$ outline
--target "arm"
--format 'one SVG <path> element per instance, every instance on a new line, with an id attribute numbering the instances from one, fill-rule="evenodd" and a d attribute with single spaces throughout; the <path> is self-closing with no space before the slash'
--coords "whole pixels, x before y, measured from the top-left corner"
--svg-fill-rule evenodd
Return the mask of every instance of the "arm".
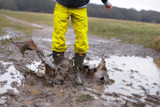
<path id="1" fill-rule="evenodd" d="M 101 0 L 104 4 L 106 9 L 107 9 L 111 10 L 112 8 L 111 2 L 110 4 L 108 0 Z"/>

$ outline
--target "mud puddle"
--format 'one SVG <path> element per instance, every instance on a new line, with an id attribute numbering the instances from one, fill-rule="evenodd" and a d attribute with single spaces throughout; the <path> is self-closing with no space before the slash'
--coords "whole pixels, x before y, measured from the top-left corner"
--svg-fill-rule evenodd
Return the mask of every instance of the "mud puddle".
<path id="1" fill-rule="evenodd" d="M 160 69 L 158 65 L 159 60 L 157 58 L 156 60 L 150 57 L 142 58 L 143 57 L 127 56 L 109 56 L 111 57 L 105 59 L 107 70 L 110 79 L 114 80 L 113 84 L 98 85 L 93 83 L 90 83 L 93 85 L 85 85 L 84 89 L 80 89 L 78 93 L 88 94 L 94 97 L 95 100 L 98 101 L 100 100 L 101 104 L 108 106 L 110 103 L 131 106 L 156 106 L 160 104 L 159 97 L 160 99 Z M 62 92 L 58 89 L 55 89 L 47 84 L 44 78 L 39 78 L 44 75 L 44 67 L 40 61 L 34 61 L 33 59 L 33 62 L 27 64 L 24 66 L 34 72 L 34 74 L 28 73 L 26 76 L 28 80 L 25 81 L 29 83 L 23 83 L 23 81 L 25 77 L 17 70 L 16 69 L 12 63 L 13 62 L 6 62 L 0 61 L 1 66 L 0 83 L 0 94 L 6 93 L 8 90 L 12 90 L 16 93 L 20 92 L 19 93 L 19 97 L 22 93 L 30 93 L 30 91 L 33 96 L 37 96 L 42 92 L 46 92 L 45 94 L 52 91 L 56 96 L 60 96 L 60 100 L 64 95 L 65 97 L 65 93 L 64 92 L 62 97 Z M 92 59 L 85 59 L 84 64 L 85 65 L 89 65 L 90 69 L 95 68 L 98 66 L 102 59 L 98 57 L 96 57 Z M 70 91 L 71 87 L 66 89 L 66 94 L 71 93 L 75 99 L 75 92 Z M 16 88 L 20 86 L 24 88 L 21 91 Z M 59 89 L 63 90 L 64 90 L 65 85 Z"/>
<path id="2" fill-rule="evenodd" d="M 107 69 L 110 79 L 113 79 L 115 82 L 111 85 L 104 85 L 104 86 L 100 88 L 96 87 L 97 88 L 90 87 L 92 88 L 86 88 L 86 89 L 90 94 L 94 96 L 96 95 L 96 99 L 98 98 L 103 100 L 104 102 L 103 103 L 107 105 L 108 104 L 106 101 L 112 102 L 116 102 L 122 105 L 133 106 L 133 105 L 140 106 L 155 106 L 160 104 L 159 97 L 160 99 L 160 69 L 157 63 L 158 61 L 150 57 L 142 58 L 143 57 L 127 56 L 110 56 L 110 58 L 106 58 L 106 65 Z M 99 63 L 99 60 L 93 60 L 91 63 L 96 66 L 97 63 Z"/>
<path id="3" fill-rule="evenodd" d="M 86 57 L 84 63 L 84 67 L 88 67 L 85 71 L 83 77 L 84 81 L 84 85 L 79 87 L 79 86 L 74 85 L 74 80 L 73 82 L 74 77 L 72 73 L 68 73 L 66 77 L 63 85 L 55 85 L 54 83 L 56 78 L 52 75 L 45 75 L 46 71 L 52 73 L 52 69 L 47 69 L 47 67 L 54 67 L 48 62 L 52 62 L 51 57 L 42 57 L 38 56 L 40 51 L 36 51 L 32 49 L 39 49 L 31 42 L 24 42 L 23 41 L 24 46 L 28 46 L 33 50 L 28 50 L 24 52 L 24 56 L 20 55 L 19 57 L 17 53 L 15 53 L 13 62 L 7 62 L 1 61 L 0 64 L 1 69 L 0 78 L 0 94 L 2 94 L 2 100 L 4 102 L 3 97 L 7 97 L 4 95 L 8 95 L 6 100 L 8 105 L 15 105 L 14 101 L 18 96 L 18 103 L 22 105 L 27 103 L 24 101 L 21 102 L 21 99 L 25 99 L 32 103 L 37 105 L 41 96 L 42 98 L 41 105 L 48 104 L 53 104 L 51 103 L 57 104 L 57 101 L 60 106 L 64 104 L 64 99 L 68 105 L 72 100 L 71 104 L 75 104 L 78 95 L 85 94 L 82 96 L 91 97 L 86 94 L 90 94 L 94 99 L 91 104 L 96 105 L 96 103 L 106 106 L 112 105 L 115 106 L 118 104 L 121 105 L 132 106 L 130 107 L 137 106 L 156 106 L 160 105 L 160 69 L 159 67 L 160 63 L 160 59 L 154 59 L 151 57 L 124 56 L 111 56 L 104 59 L 98 56 L 94 55 L 94 57 Z M 68 70 L 68 67 L 64 66 L 58 66 L 62 69 L 56 69 L 62 71 Z M 71 62 L 68 58 L 64 60 L 62 65 L 66 65 Z M 8 90 L 12 90 L 17 93 L 14 98 L 11 93 L 8 94 Z M 99 80 L 107 80 L 104 82 L 97 82 L 95 76 L 99 77 L 100 76 Z M 42 63 L 43 61 L 46 62 L 47 66 Z M 21 42 L 14 42 L 20 45 Z M 102 66 L 108 69 L 101 69 Z M 12 102 L 9 102 L 8 98 L 12 100 Z M 106 76 L 101 72 L 105 72 Z M 98 75 L 95 74 L 99 71 Z M 90 76 L 88 77 L 88 71 Z M 93 71 L 93 76 L 91 75 Z M 54 102 L 52 98 L 50 97 L 54 98 Z M 15 51 L 18 52 L 18 49 Z M 32 102 L 32 98 L 34 101 Z M 58 73 L 59 71 L 55 72 Z"/>
<path id="4" fill-rule="evenodd" d="M 106 66 L 107 66 L 110 78 L 114 79 L 115 80 L 115 84 L 107 90 L 105 91 L 110 91 L 119 92 L 121 89 L 121 93 L 125 94 L 126 95 L 130 95 L 133 93 L 137 94 L 141 94 L 144 93 L 143 87 L 144 88 L 145 88 L 148 93 L 154 95 L 156 95 L 156 92 L 159 90 L 160 86 L 160 70 L 156 65 L 153 58 L 149 57 L 144 58 L 131 56 L 132 57 L 126 56 L 128 57 L 122 56 L 123 57 L 116 56 L 112 56 L 108 59 L 106 59 Z M 124 89 L 125 87 L 125 91 Z"/>
<path id="5" fill-rule="evenodd" d="M 1 66 L 0 75 L 0 94 L 6 93 L 7 91 L 11 90 L 15 92 L 16 94 L 18 91 L 17 87 L 21 85 L 23 85 L 22 82 L 22 81 L 24 78 L 22 74 L 17 70 L 16 69 L 12 63 L 10 62 L 6 62 L 0 61 L 0 68 Z"/>

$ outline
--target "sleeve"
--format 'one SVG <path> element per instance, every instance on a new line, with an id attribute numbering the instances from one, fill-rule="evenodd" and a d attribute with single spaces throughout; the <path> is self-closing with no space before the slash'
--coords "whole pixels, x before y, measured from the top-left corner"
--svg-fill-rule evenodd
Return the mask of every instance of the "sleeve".
<path id="1" fill-rule="evenodd" d="M 109 0 L 101 0 L 104 4 Z"/>
<path id="2" fill-rule="evenodd" d="M 101 0 L 104 4 L 105 6 L 109 6 L 110 4 L 108 0 Z"/>

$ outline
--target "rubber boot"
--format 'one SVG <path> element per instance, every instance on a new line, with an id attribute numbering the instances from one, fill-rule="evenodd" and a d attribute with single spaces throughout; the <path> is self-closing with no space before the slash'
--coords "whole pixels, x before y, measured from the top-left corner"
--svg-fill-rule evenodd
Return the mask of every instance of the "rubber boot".
<path id="1" fill-rule="evenodd" d="M 81 78 L 81 74 L 80 69 L 76 69 L 76 73 L 77 71 L 76 76 L 75 83 L 78 85 L 83 85 L 83 82 Z"/>
<path id="2" fill-rule="evenodd" d="M 64 58 L 64 52 L 58 52 L 52 51 L 53 58 L 54 60 L 54 64 L 57 65 L 61 63 Z"/>
<path id="3" fill-rule="evenodd" d="M 75 83 L 78 85 L 83 85 L 83 82 L 81 78 L 81 71 L 83 66 L 83 62 L 86 55 L 87 54 L 76 54 L 75 52 L 74 68 L 75 66 L 76 76 Z"/>

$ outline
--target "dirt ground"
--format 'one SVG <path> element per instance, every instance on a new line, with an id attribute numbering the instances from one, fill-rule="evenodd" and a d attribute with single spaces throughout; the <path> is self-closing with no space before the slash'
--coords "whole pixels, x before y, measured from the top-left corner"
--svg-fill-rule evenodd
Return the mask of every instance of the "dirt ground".
<path id="1" fill-rule="evenodd" d="M 92 35 L 88 35 L 88 38 L 90 47 L 87 54 L 84 64 L 88 64 L 92 67 L 96 67 L 100 63 L 102 59 L 105 59 L 108 77 L 111 81 L 105 84 L 100 83 L 94 81 L 94 78 L 87 77 L 83 75 L 84 82 L 83 86 L 77 86 L 71 81 L 66 82 L 62 85 L 56 85 L 52 83 L 47 82 L 45 78 L 40 76 L 37 76 L 35 72 L 39 72 L 38 68 L 43 68 L 41 61 L 36 54 L 35 51 L 26 51 L 23 57 L 16 49 L 13 53 L 12 45 L 0 46 L 0 106 L 5 107 L 148 107 L 152 106 L 155 107 L 160 106 L 160 60 L 159 62 L 160 55 L 158 52 L 147 48 L 143 48 L 143 46 L 127 44 L 122 43 L 121 41 L 114 38 L 109 40 L 97 37 Z M 52 57 L 48 57 L 47 55 L 51 54 L 51 50 L 52 34 L 53 28 L 50 26 L 39 25 L 42 29 L 37 30 L 31 34 L 31 37 L 40 50 L 42 50 L 45 56 L 48 61 L 52 62 Z M 74 55 L 73 45 L 75 40 L 74 30 L 69 28 L 66 34 L 66 44 L 69 45 L 65 55 L 68 59 L 72 59 Z M 6 17 L 13 21 L 17 21 L 21 23 L 26 24 L 22 21 L 10 17 Z M 27 23 L 27 25 L 33 26 L 33 23 Z"/>

